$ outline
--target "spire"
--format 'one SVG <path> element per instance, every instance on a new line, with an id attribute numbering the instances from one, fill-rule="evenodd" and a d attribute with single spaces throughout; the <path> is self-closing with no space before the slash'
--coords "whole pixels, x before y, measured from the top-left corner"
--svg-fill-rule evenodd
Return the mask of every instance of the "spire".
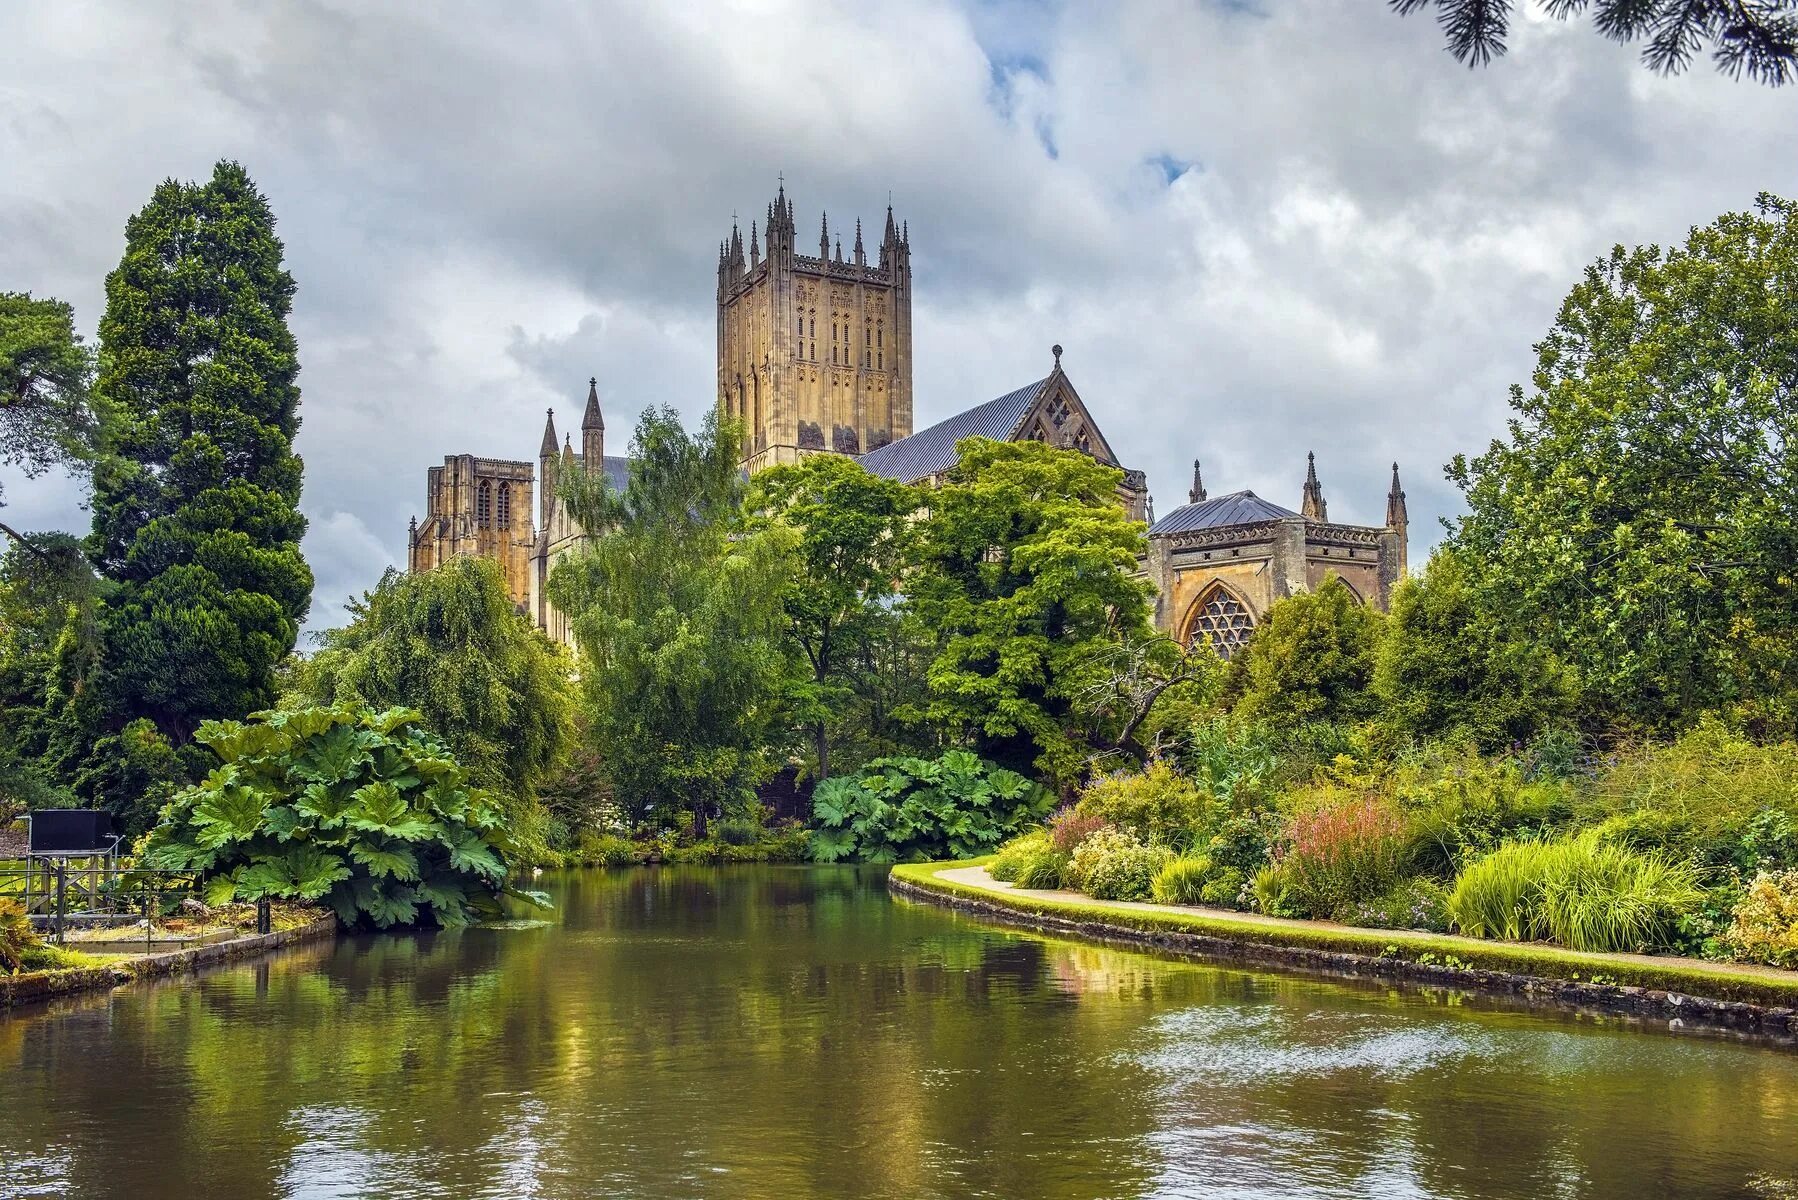
<path id="1" fill-rule="evenodd" d="M 552 456 L 556 453 L 557 447 L 556 429 L 553 424 L 553 408 L 546 411 L 546 425 L 540 448 L 540 457 L 545 458 Z"/>
<path id="2" fill-rule="evenodd" d="M 822 218 L 820 246 L 820 259 L 825 261 L 829 260 L 829 238 L 827 213 L 824 213 Z"/>
<path id="3" fill-rule="evenodd" d="M 575 456 L 571 442 L 571 435 L 564 434 L 564 442 L 561 453 L 562 461 L 564 465 L 570 465 L 574 462 Z"/>
<path id="4" fill-rule="evenodd" d="M 749 264 L 752 270 L 759 264 L 760 251 L 756 224 L 752 219 L 752 233 L 750 241 L 749 258 Z"/>
<path id="5" fill-rule="evenodd" d="M 1392 476 L 1387 504 L 1386 524 L 1389 528 L 1404 530 L 1408 524 L 1408 516 L 1405 493 L 1402 488 L 1399 477 L 1398 465 L 1395 461 L 1392 466 Z"/>
<path id="6" fill-rule="evenodd" d="M 597 384 L 596 377 L 590 377 L 590 387 L 582 422 L 582 429 L 604 429 L 604 424 L 599 399 L 597 395 Z"/>
<path id="7" fill-rule="evenodd" d="M 836 241 L 835 252 L 835 261 L 839 263 L 843 262 L 843 255 L 841 238 L 839 236 Z"/>
<path id="8" fill-rule="evenodd" d="M 1327 520 L 1327 507 L 1315 469 L 1315 454 L 1308 451 L 1308 465 L 1306 482 L 1304 486 L 1301 513 L 1306 518 L 1322 522 Z"/>
<path id="9" fill-rule="evenodd" d="M 1193 462 L 1193 479 L 1192 486 L 1189 492 L 1189 503 L 1197 504 L 1206 500 L 1207 496 L 1202 480 L 1200 460 L 1196 458 Z"/>
<path id="10" fill-rule="evenodd" d="M 886 221 L 883 242 L 889 243 L 898 241 L 898 233 L 894 218 L 892 206 L 889 200 L 886 212 Z"/>
<path id="11" fill-rule="evenodd" d="M 861 223 L 858 217 L 856 224 L 856 229 L 854 245 L 854 262 L 859 266 L 865 266 L 866 262 L 863 243 Z"/>

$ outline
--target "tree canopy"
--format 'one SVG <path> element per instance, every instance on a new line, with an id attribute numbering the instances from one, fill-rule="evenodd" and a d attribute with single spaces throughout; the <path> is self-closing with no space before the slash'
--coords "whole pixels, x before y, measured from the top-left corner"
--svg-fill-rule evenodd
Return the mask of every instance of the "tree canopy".
<path id="1" fill-rule="evenodd" d="M 292 649 L 310 602 L 312 578 L 298 546 L 306 524 L 298 509 L 302 464 L 291 448 L 298 424 L 297 347 L 287 324 L 294 291 L 269 205 L 240 165 L 222 161 L 204 184 L 166 180 L 127 225 L 125 256 L 107 279 L 97 393 L 109 416 L 109 452 L 96 468 L 89 554 L 105 577 L 115 582 L 101 614 L 102 654 L 95 696 L 101 726 L 114 729 L 143 716 L 176 742 L 185 742 L 203 719 L 240 717 L 274 700 L 276 666 Z"/>
<path id="2" fill-rule="evenodd" d="M 739 430 L 712 412 L 697 435 L 689 435 L 672 409 L 646 410 L 636 428 L 629 479 L 622 492 L 611 488 L 602 474 L 567 470 L 557 483 L 571 514 L 593 538 L 553 568 L 549 598 L 568 617 L 579 651 L 589 731 L 615 786 L 619 805 L 635 820 L 692 815 L 698 826 L 743 804 L 769 772 L 786 721 L 793 674 L 782 640 L 788 624 L 782 601 L 792 570 L 793 532 L 780 526 L 746 533 L 742 513 L 745 484 L 737 459 Z"/>
<path id="3" fill-rule="evenodd" d="M 907 583 L 911 603 L 938 646 L 929 673 L 931 718 L 973 742 L 983 755 L 1015 768 L 1033 764 L 1049 778 L 1066 783 L 1077 776 L 1093 748 L 1091 716 L 1076 702 L 1092 659 L 1127 639 L 1147 637 L 1150 631 L 1149 585 L 1137 572 L 1137 557 L 1146 551 L 1145 527 L 1129 518 L 1116 494 L 1123 474 L 1086 455 L 1033 442 L 1005 443 L 975 437 L 958 443 L 959 461 L 929 498 L 917 569 Z"/>
<path id="4" fill-rule="evenodd" d="M 89 401 L 94 357 L 74 328 L 73 310 L 67 303 L 49 298 L 33 298 L 29 293 L 0 293 L 0 464 L 21 468 L 27 478 L 91 457 L 96 426 Z M 27 546 L 35 544 L 1 523 L 0 533 Z M 4 504 L 4 488 L 0 485 L 0 504 Z"/>
<path id="5" fill-rule="evenodd" d="M 1733 77 L 1743 74 L 1774 87 L 1789 81 L 1798 67 L 1798 4 L 1791 0 L 1596 0 L 1546 0 L 1546 13 L 1563 21 L 1592 9 L 1598 32 L 1621 44 L 1648 39 L 1642 55 L 1645 66 L 1664 75 L 1684 71 L 1707 45 L 1719 70 Z M 1451 53 L 1462 63 L 1478 67 L 1505 53 L 1510 21 L 1518 0 L 1388 0 L 1394 10 L 1404 16 L 1434 7 Z"/>
<path id="6" fill-rule="evenodd" d="M 1576 670 L 1589 709 L 1654 724 L 1687 722 L 1703 710 L 1730 705 L 1790 728 L 1798 620 L 1792 566 L 1798 559 L 1798 206 L 1763 194 L 1754 212 L 1727 214 L 1672 249 L 1616 247 L 1569 293 L 1538 353 L 1531 391 L 1512 388 L 1510 433 L 1477 458 L 1456 457 L 1449 475 L 1465 491 L 1469 511 L 1451 532 L 1477 587 L 1523 634 L 1540 640 Z"/>
<path id="7" fill-rule="evenodd" d="M 1236 697 L 1235 712 L 1244 719 L 1288 729 L 1311 722 L 1356 720 L 1369 715 L 1369 693 L 1384 616 L 1361 601 L 1340 578 L 1332 574 L 1317 588 L 1275 601 L 1245 647 L 1231 660 L 1229 690 Z"/>

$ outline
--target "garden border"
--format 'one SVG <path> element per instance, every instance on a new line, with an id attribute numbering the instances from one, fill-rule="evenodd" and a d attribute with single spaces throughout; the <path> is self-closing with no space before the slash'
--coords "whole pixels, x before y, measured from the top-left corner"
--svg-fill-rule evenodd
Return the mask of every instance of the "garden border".
<path id="1" fill-rule="evenodd" d="M 338 924 L 335 914 L 289 929 L 253 935 L 181 950 L 126 959 L 96 967 L 40 971 L 0 977 L 0 1014 L 20 1006 L 72 995 L 113 989 L 139 980 L 189 973 L 208 967 L 255 957 L 281 948 L 334 935 Z"/>
<path id="2" fill-rule="evenodd" d="M 1693 1024 L 1798 1036 L 1798 972 L 1723 970 L 1679 958 L 1648 965 L 1639 957 L 1571 951 L 1555 947 L 1494 942 L 1451 935 L 1400 934 L 1292 921 L 1248 922 L 1207 910 L 1173 913 L 1088 899 L 1078 901 L 976 886 L 939 877 L 942 871 L 982 865 L 987 859 L 959 862 L 894 865 L 888 876 L 888 889 L 902 896 L 977 914 L 1038 931 L 1166 949 L 1234 963 L 1407 981 L 1522 997 L 1529 1001 L 1665 1019 L 1672 1028 Z"/>

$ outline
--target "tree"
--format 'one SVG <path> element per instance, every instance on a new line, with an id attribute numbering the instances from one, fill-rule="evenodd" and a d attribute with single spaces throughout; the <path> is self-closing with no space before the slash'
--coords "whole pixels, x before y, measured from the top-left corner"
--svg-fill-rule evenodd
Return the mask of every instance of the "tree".
<path id="1" fill-rule="evenodd" d="M 75 538 L 65 534 L 36 534 L 16 540 L 0 557 L 0 823 L 23 807 L 58 805 L 72 798 L 65 779 L 59 779 L 48 761 L 57 726 L 52 717 L 80 687 L 95 654 L 95 603 L 99 585 Z"/>
<path id="2" fill-rule="evenodd" d="M 929 673 L 929 715 L 958 737 L 971 740 L 982 755 L 1015 769 L 1031 763 L 1056 782 L 1069 783 L 1079 774 L 1099 733 L 1077 703 L 1089 660 L 1121 642 L 1150 635 L 1149 584 L 1138 574 L 1137 559 L 1145 550 L 1144 527 L 1128 517 L 1116 495 L 1122 473 L 1080 453 L 1033 442 L 1005 443 L 973 437 L 958 444 L 959 461 L 929 499 L 917 570 L 906 582 L 911 604 L 938 646 Z"/>
<path id="3" fill-rule="evenodd" d="M 615 492 L 601 475 L 571 471 L 558 483 L 573 518 L 595 536 L 554 568 L 549 583 L 551 601 L 568 616 L 581 656 L 581 683 L 591 735 L 614 784 L 618 801 L 633 820 L 672 821 L 689 814 L 699 827 L 751 799 L 753 786 L 768 775 L 777 732 L 785 727 L 794 674 L 782 641 L 787 622 L 782 600 L 792 572 L 793 533 L 784 527 L 743 531 L 744 482 L 737 461 L 740 432 L 712 412 L 697 436 L 689 436 L 672 409 L 646 410 L 636 428 L 629 482 Z"/>
<path id="4" fill-rule="evenodd" d="M 1519 637 L 1538 639 L 1576 671 L 1587 710 L 1659 725 L 1688 723 L 1708 707 L 1740 706 L 1790 728 L 1798 652 L 1798 608 L 1791 568 L 1798 559 L 1798 206 L 1763 194 L 1754 213 L 1733 213 L 1692 232 L 1681 248 L 1615 248 L 1569 293 L 1538 353 L 1531 393 L 1512 388 L 1509 435 L 1472 460 L 1457 456 L 1448 474 L 1465 492 L 1469 510 L 1450 538 L 1492 611 L 1503 613 Z"/>
<path id="5" fill-rule="evenodd" d="M 1292 729 L 1307 723 L 1360 719 L 1369 713 L 1369 690 L 1382 629 L 1382 614 L 1362 603 L 1340 578 L 1331 574 L 1318 589 L 1277 600 L 1243 649 L 1232 660 L 1228 690 L 1235 698 L 1235 713 L 1246 720 L 1264 722 L 1275 729 Z"/>
<path id="6" fill-rule="evenodd" d="M 372 591 L 350 604 L 350 624 L 319 634 L 320 649 L 294 668 L 294 697 L 317 705 L 360 704 L 377 710 L 402 707 L 419 711 L 431 732 L 440 737 L 478 785 L 512 798 L 529 798 L 563 756 L 573 727 L 567 658 L 513 606 L 497 564 L 488 559 L 457 557 L 431 571 L 406 575 L 390 569 Z"/>
<path id="7" fill-rule="evenodd" d="M 819 780 L 831 773 L 831 717 L 841 716 L 855 694 L 854 678 L 869 652 L 891 636 L 900 616 L 891 602 L 914 540 L 911 516 L 921 503 L 917 489 L 870 473 L 850 458 L 819 454 L 794 465 L 781 465 L 761 472 L 754 480 L 750 509 L 791 528 L 796 535 L 797 577 L 783 595 L 789 635 L 810 669 L 812 681 L 808 707 Z"/>
<path id="8" fill-rule="evenodd" d="M 274 701 L 276 666 L 293 648 L 313 582 L 298 546 L 306 524 L 298 511 L 302 462 L 292 451 L 299 397 L 295 341 L 286 324 L 294 291 L 268 204 L 239 165 L 221 161 L 205 184 L 165 181 L 127 225 L 127 248 L 118 268 L 107 277 L 97 394 L 109 417 L 109 452 L 96 467 L 89 555 L 113 587 L 100 610 L 100 666 L 82 722 L 98 734 L 146 717 L 175 744 L 186 743 L 203 719 L 242 716 Z"/>
<path id="9" fill-rule="evenodd" d="M 63 301 L 33 298 L 29 293 L 0 293 L 0 464 L 21 468 L 28 478 L 91 457 L 96 426 L 88 398 L 93 369 L 92 353 L 74 329 L 73 309 Z M 0 533 L 29 549 L 36 544 L 2 523 Z M 4 489 L 0 486 L 0 504 L 4 504 Z"/>
<path id="10" fill-rule="evenodd" d="M 1680 74 L 1709 42 L 1718 70 L 1737 78 L 1745 71 L 1750 78 L 1776 87 L 1791 79 L 1798 59 L 1798 4 L 1793 0 L 1597 0 L 1594 17 L 1600 33 L 1621 44 L 1648 37 L 1642 58 L 1650 69 L 1663 74 Z M 1509 22 L 1517 0 L 1390 0 L 1391 6 L 1403 16 L 1435 6 L 1451 52 L 1462 63 L 1481 67 L 1505 52 Z M 1546 12 L 1563 21 L 1588 9 L 1587 0 L 1548 0 Z"/>
<path id="11" fill-rule="evenodd" d="M 1464 734 L 1489 753 L 1526 740 L 1569 714 L 1569 685 L 1562 667 L 1533 639 L 1521 638 L 1495 615 L 1482 611 L 1464 563 L 1451 548 L 1434 553 L 1421 577 L 1402 582 L 1393 597 L 1385 634 L 1377 658 L 1372 686 L 1381 725 L 1394 734 L 1417 740 Z"/>

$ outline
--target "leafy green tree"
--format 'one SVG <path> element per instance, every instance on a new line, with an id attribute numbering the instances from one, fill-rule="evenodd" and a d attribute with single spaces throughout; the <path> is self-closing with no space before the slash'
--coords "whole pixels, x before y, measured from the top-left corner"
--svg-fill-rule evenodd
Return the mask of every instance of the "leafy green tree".
<path id="1" fill-rule="evenodd" d="M 27 806 L 58 806 L 73 800 L 65 779 L 59 778 L 48 759 L 57 728 L 54 716 L 79 687 L 92 663 L 96 639 L 94 621 L 97 582 L 76 538 L 63 534 L 39 534 L 15 541 L 0 558 L 0 822 Z"/>
<path id="2" fill-rule="evenodd" d="M 1642 59 L 1654 72 L 1676 74 L 1684 70 L 1708 42 L 1714 45 L 1712 54 L 1719 70 L 1735 78 L 1745 70 L 1749 77 L 1774 86 L 1788 82 L 1798 65 L 1798 3 L 1786 0 L 1598 0 L 1594 7 L 1597 29 L 1608 38 L 1623 44 L 1647 37 Z M 1452 54 L 1463 63 L 1482 66 L 1505 51 L 1509 22 L 1517 0 L 1388 0 L 1397 12 L 1408 15 L 1434 6 Z M 1547 13 L 1562 21 L 1586 10 L 1588 0 L 1548 0 Z"/>
<path id="3" fill-rule="evenodd" d="M 260 714 L 252 722 L 207 722 L 195 736 L 223 761 L 204 781 L 172 799 L 145 850 L 146 861 L 154 867 L 203 872 L 209 903 L 275 898 L 329 904 L 344 925 L 459 927 L 477 916 L 500 915 L 499 896 L 512 895 L 547 907 L 546 897 L 507 886 L 509 844 L 497 803 L 482 789 L 472 786 L 447 749 L 422 728 L 422 715 L 412 710 L 326 707 Z"/>
<path id="4" fill-rule="evenodd" d="M 1273 729 L 1290 730 L 1307 723 L 1352 720 L 1368 715 L 1371 707 L 1370 687 L 1382 631 L 1382 614 L 1362 603 L 1340 578 L 1331 574 L 1316 591 L 1297 594 L 1275 602 L 1242 651 L 1232 659 L 1227 690 L 1234 698 L 1236 714 L 1246 720 L 1264 722 Z"/>
<path id="5" fill-rule="evenodd" d="M 0 464 L 21 468 L 28 479 L 91 457 L 96 426 L 88 399 L 93 370 L 93 355 L 74 329 L 73 309 L 67 303 L 49 298 L 35 299 L 28 293 L 0 292 Z M 34 544 L 6 525 L 0 523 L 0 533 L 27 547 Z M 4 489 L 0 486 L 0 504 L 4 503 Z"/>
<path id="6" fill-rule="evenodd" d="M 1377 658 L 1372 687 L 1381 726 L 1400 737 L 1415 739 L 1467 736 L 1488 753 L 1528 740 L 1569 715 L 1570 684 L 1563 669 L 1537 641 L 1525 638 L 1481 608 L 1464 563 L 1451 548 L 1434 553 L 1421 577 L 1404 581 L 1394 593 L 1385 634 Z"/>
<path id="7" fill-rule="evenodd" d="M 672 821 L 689 814 L 702 832 L 707 821 L 743 806 L 769 772 L 781 729 L 787 728 L 795 675 L 783 641 L 788 624 L 782 601 L 793 571 L 794 534 L 783 526 L 745 533 L 742 507 L 745 485 L 737 460 L 740 433 L 711 413 L 697 436 L 687 434 L 673 409 L 647 410 L 637 425 L 628 485 L 615 492 L 601 474 L 570 473 L 558 483 L 573 518 L 595 537 L 556 566 L 549 581 L 550 600 L 568 617 L 581 657 L 580 673 L 589 731 L 614 783 L 619 805 L 634 820 Z"/>
<path id="8" fill-rule="evenodd" d="M 891 601 L 915 540 L 911 518 L 921 501 L 913 487 L 871 474 L 850 458 L 817 454 L 798 464 L 775 466 L 754 477 L 750 509 L 791 528 L 797 536 L 796 563 L 799 574 L 783 598 L 790 638 L 812 672 L 807 708 L 820 780 L 831 775 L 831 718 L 847 716 L 857 692 L 855 682 L 871 653 L 893 637 L 900 615 Z"/>
<path id="9" fill-rule="evenodd" d="M 938 645 L 929 673 L 931 718 L 959 737 L 969 738 L 984 756 L 1017 768 L 1030 762 L 1055 781 L 1067 783 L 1079 774 L 1100 735 L 1076 695 L 1090 680 L 1084 665 L 1122 641 L 1150 636 L 1149 585 L 1137 572 L 1137 558 L 1146 548 L 1143 524 L 1130 520 L 1116 496 L 1122 473 L 1085 455 L 1034 442 L 1006 443 L 973 437 L 958 444 L 959 462 L 929 499 L 917 569 L 907 581 L 910 602 Z"/>
<path id="10" fill-rule="evenodd" d="M 1704 709 L 1734 705 L 1790 729 L 1798 655 L 1798 603 L 1791 565 L 1798 560 L 1798 206 L 1764 194 L 1752 213 L 1726 214 L 1673 249 L 1619 247 L 1588 268 L 1540 345 L 1532 392 L 1512 389 L 1510 433 L 1477 458 L 1456 457 L 1448 473 L 1465 492 L 1469 510 L 1450 537 L 1491 609 L 1506 615 L 1519 636 L 1539 640 L 1576 670 L 1588 710 L 1658 725 L 1686 723 Z"/>
<path id="11" fill-rule="evenodd" d="M 118 268 L 107 277 L 97 392 L 108 414 L 110 452 L 96 468 L 89 553 L 105 578 L 116 582 L 101 608 L 101 660 L 82 724 L 101 733 L 147 717 L 174 743 L 185 743 L 203 719 L 242 716 L 274 701 L 276 667 L 291 650 L 310 601 L 312 578 L 299 549 L 306 522 L 298 511 L 302 464 L 292 450 L 299 398 L 296 347 L 287 325 L 294 290 L 268 204 L 240 165 L 221 161 L 205 184 L 165 181 L 127 225 L 127 248 Z"/>
<path id="12" fill-rule="evenodd" d="M 555 767 L 568 745 L 572 727 L 571 685 L 566 657 L 512 605 L 496 562 L 459 556 L 433 570 L 410 575 L 389 570 L 372 591 L 350 605 L 351 622 L 320 635 L 320 649 L 294 668 L 293 698 L 320 705 L 359 704 L 374 708 L 405 707 L 422 712 L 426 726 L 443 740 L 478 785 L 515 797 L 529 797 Z"/>

